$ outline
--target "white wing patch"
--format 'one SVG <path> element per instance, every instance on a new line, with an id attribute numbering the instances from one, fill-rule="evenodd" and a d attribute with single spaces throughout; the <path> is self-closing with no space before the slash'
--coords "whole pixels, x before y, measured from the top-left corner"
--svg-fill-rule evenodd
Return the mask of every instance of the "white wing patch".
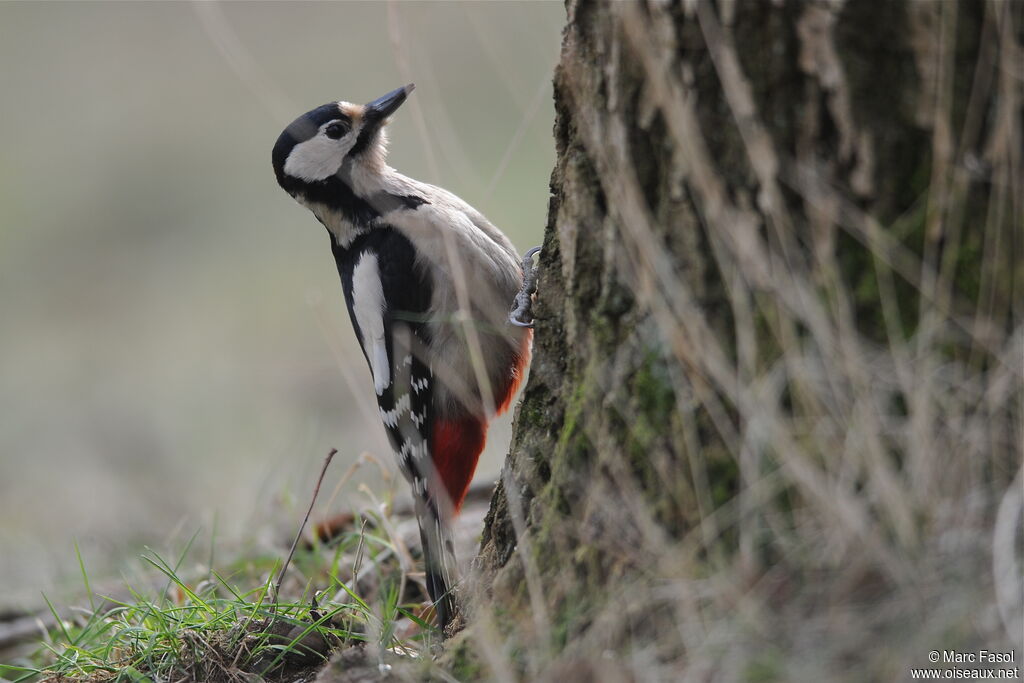
<path id="1" fill-rule="evenodd" d="M 377 258 L 373 253 L 365 252 L 360 257 L 353 272 L 353 309 L 356 320 L 362 334 L 373 377 L 376 394 L 380 397 L 391 382 L 384 327 L 384 312 L 386 307 Z"/>
<path id="2" fill-rule="evenodd" d="M 398 454 L 400 461 L 411 461 L 424 460 L 428 457 L 429 453 L 426 442 L 422 441 L 418 443 L 413 443 L 406 439 L 403 443 Z M 418 476 L 416 480 L 423 481 Z"/>
<path id="3" fill-rule="evenodd" d="M 379 412 L 382 420 L 387 426 L 393 428 L 398 426 L 399 420 L 404 413 L 411 410 L 410 394 L 403 394 L 396 402 L 395 407 L 389 411 L 379 407 Z"/>

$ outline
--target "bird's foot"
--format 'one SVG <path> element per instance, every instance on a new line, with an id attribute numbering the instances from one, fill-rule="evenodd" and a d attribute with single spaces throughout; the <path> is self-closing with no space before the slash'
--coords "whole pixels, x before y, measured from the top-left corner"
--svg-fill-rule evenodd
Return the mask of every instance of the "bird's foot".
<path id="1" fill-rule="evenodd" d="M 531 328 L 535 325 L 532 310 L 532 298 L 537 289 L 536 274 L 536 269 L 534 265 L 534 256 L 542 250 L 539 246 L 531 249 L 524 254 L 522 263 L 523 277 L 523 284 L 514 301 L 514 307 L 510 313 L 509 320 L 512 324 L 521 327 Z"/>

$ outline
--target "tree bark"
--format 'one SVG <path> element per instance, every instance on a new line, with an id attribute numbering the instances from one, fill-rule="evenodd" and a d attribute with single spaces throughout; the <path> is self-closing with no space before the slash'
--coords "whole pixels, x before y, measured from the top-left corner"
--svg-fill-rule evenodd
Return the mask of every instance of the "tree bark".
<path id="1" fill-rule="evenodd" d="M 1020 604 L 1002 570 L 1021 566 L 1012 545 L 1000 556 L 999 506 L 1015 477 L 1020 487 L 1021 347 L 1021 5 L 999 2 L 569 2 L 561 60 L 555 75 L 557 161 L 540 265 L 533 364 L 517 418 L 511 451 L 482 536 L 475 614 L 465 641 L 480 644 L 496 632 L 512 639 L 513 665 L 531 675 L 594 671 L 603 679 L 706 674 L 707 680 L 736 680 L 762 668 L 785 680 L 898 677 L 939 643 L 941 628 L 959 629 L 958 644 L 1019 642 Z M 939 614 L 926 602 L 956 584 L 957 608 Z M 917 625 L 896 654 L 881 641 L 905 625 Z M 968 622 L 980 601 L 1001 616 L 986 626 Z M 635 657 L 608 661 L 592 654 L 610 651 Z M 940 618 L 942 626 L 923 630 L 920 620 Z"/>

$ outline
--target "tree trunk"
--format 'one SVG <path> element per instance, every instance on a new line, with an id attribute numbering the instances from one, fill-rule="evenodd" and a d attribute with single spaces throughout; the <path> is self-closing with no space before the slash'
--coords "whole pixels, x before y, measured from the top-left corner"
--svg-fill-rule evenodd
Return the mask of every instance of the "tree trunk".
<path id="1" fill-rule="evenodd" d="M 512 666 L 529 676 L 668 679 L 896 680 L 940 646 L 998 648 L 1021 639 L 1019 520 L 1022 345 L 1021 5 L 999 2 L 570 2 L 562 55 L 555 77 L 557 162 L 539 272 L 534 357 L 506 467 L 483 533 L 474 619 L 452 659 L 462 673 Z"/>

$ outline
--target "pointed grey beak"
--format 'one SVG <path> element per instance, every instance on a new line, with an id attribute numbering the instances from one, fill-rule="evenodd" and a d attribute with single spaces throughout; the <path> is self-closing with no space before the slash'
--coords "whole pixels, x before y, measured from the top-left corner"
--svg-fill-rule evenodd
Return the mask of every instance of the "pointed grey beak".
<path id="1" fill-rule="evenodd" d="M 365 105 L 364 116 L 366 120 L 377 122 L 384 120 L 400 107 L 407 97 L 414 89 L 414 84 L 410 84 L 392 91 L 372 101 Z"/>

